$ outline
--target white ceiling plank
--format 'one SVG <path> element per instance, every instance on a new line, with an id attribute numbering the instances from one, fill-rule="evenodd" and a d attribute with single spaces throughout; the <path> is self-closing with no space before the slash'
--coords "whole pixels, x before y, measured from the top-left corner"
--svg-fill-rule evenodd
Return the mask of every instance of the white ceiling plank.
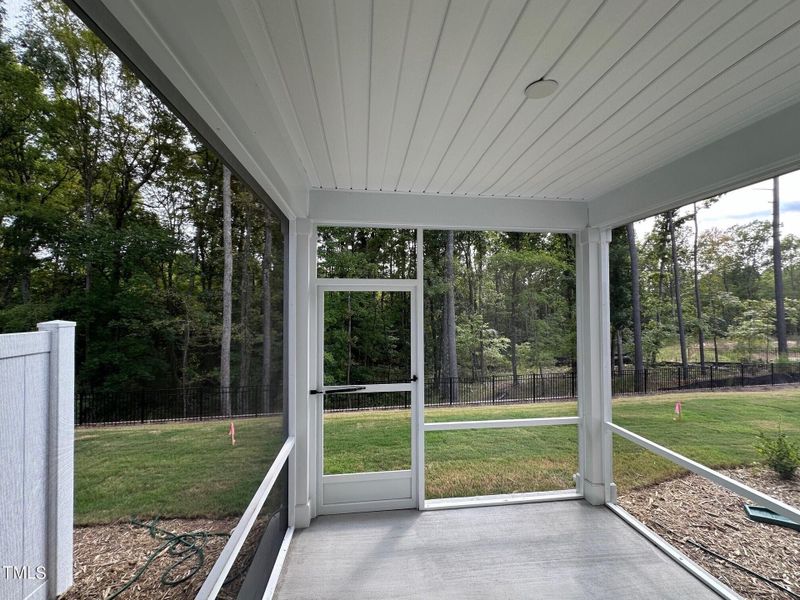
<path id="1" fill-rule="evenodd" d="M 582 202 L 565 202 L 529 199 L 472 197 L 406 193 L 333 190 L 310 190 L 310 219 L 321 225 L 405 227 L 424 227 L 440 229 L 474 230 L 565 232 L 576 232 L 586 227 L 588 220 L 587 206 Z"/>
<path id="2" fill-rule="evenodd" d="M 514 132 L 514 137 L 497 140 L 494 153 L 487 153 L 487 167 L 491 155 L 499 157 L 487 172 L 480 186 L 480 192 L 492 195 L 503 195 L 508 192 L 506 183 L 516 178 L 525 168 L 524 155 L 536 145 L 536 152 L 548 152 L 550 147 L 560 138 L 569 120 L 563 117 L 596 86 L 602 86 L 608 73 L 669 11 L 677 0 L 647 0 L 632 10 L 630 2 L 607 3 L 580 35 L 564 57 L 553 70 L 552 77 L 564 85 L 548 102 L 546 106 L 533 120 L 519 122 L 527 115 L 521 110 L 517 117 L 517 124 L 508 129 Z M 543 101 L 529 101 L 532 105 Z"/>
<path id="3" fill-rule="evenodd" d="M 320 187 L 319 179 L 287 89 L 275 54 L 268 35 L 262 12 L 255 0 L 222 0 L 221 4 L 226 4 L 227 9 L 222 12 L 231 22 L 235 17 L 237 26 L 243 35 L 234 36 L 239 43 L 246 42 L 247 46 L 243 53 L 254 74 L 255 81 L 268 89 L 277 106 L 282 119 L 290 135 L 292 144 L 306 172 L 311 187 Z"/>
<path id="4" fill-rule="evenodd" d="M 685 98 L 741 60 L 800 19 L 800 3 L 793 3 L 776 12 L 774 3 L 768 6 L 755 3 L 740 13 L 697 46 L 660 78 L 657 85 L 650 85 L 627 105 L 624 110 L 616 113 L 585 138 L 584 142 L 563 156 L 567 164 L 585 164 L 623 146 L 628 139 Z M 572 170 L 565 166 L 566 177 L 570 178 Z"/>
<path id="5" fill-rule="evenodd" d="M 619 152 L 613 152 L 614 156 L 625 153 L 627 149 L 647 140 L 663 141 L 662 130 L 701 110 L 705 107 L 708 112 L 713 112 L 715 102 L 724 102 L 748 91 L 748 87 L 756 87 L 762 82 L 770 79 L 796 64 L 795 51 L 800 43 L 800 23 L 733 64 L 720 75 L 708 81 L 676 104 L 619 144 Z M 615 158 L 599 157 L 597 161 L 587 163 L 556 180 L 551 186 L 562 186 L 568 182 L 574 181 L 590 169 L 607 169 Z M 702 132 L 709 137 L 714 129 L 711 125 L 714 121 L 704 121 Z M 718 137 L 730 132 L 720 131 Z M 707 108 L 711 102 L 711 109 Z"/>
<path id="6" fill-rule="evenodd" d="M 397 97 L 389 136 L 388 149 L 381 179 L 381 188 L 387 190 L 395 190 L 409 147 L 410 140 L 416 124 L 425 91 L 429 83 L 438 84 L 429 80 L 448 6 L 447 0 L 430 0 L 425 2 L 413 2 L 410 16 L 408 37 L 405 47 L 405 53 L 397 91 Z"/>
<path id="7" fill-rule="evenodd" d="M 505 0 L 501 2 L 492 2 L 489 6 L 482 24 L 476 35 L 463 69 L 456 83 L 450 100 L 437 124 L 413 185 L 413 189 L 426 190 L 444 155 L 449 148 L 459 127 L 481 91 L 516 25 L 527 0 Z"/>
<path id="8" fill-rule="evenodd" d="M 579 185 L 573 192 L 580 195 L 590 189 L 598 196 L 625 183 L 626 173 L 631 167 L 638 168 L 640 172 L 648 172 L 716 140 L 708 138 L 706 121 L 714 121 L 714 129 L 731 132 L 767 116 L 797 101 L 800 84 L 800 49 L 796 49 L 784 57 L 784 70 L 776 75 L 773 66 L 737 86 L 737 97 L 731 101 L 730 94 L 716 97 L 699 111 L 664 128 L 657 135 L 631 147 L 625 154 L 618 165 L 607 165 L 599 171 L 585 175 Z M 764 109 L 765 104 L 770 108 Z"/>
<path id="9" fill-rule="evenodd" d="M 296 0 L 302 33 L 309 61 L 316 101 L 320 112 L 325 139 L 331 162 L 336 187 L 350 187 L 352 179 L 349 158 L 344 103 L 339 62 L 338 38 L 333 3 L 320 3 L 315 0 Z"/>
<path id="10" fill-rule="evenodd" d="M 475 137 L 449 177 L 441 191 L 467 194 L 471 189 L 470 185 L 464 183 L 472 174 L 477 164 L 481 162 L 488 149 L 505 130 L 516 113 L 522 108 L 525 98 L 523 93 L 526 85 L 547 75 L 578 33 L 591 18 L 602 2 L 597 1 L 571 0 L 562 11 L 558 13 L 555 20 L 538 40 L 529 40 L 535 49 L 534 54 L 496 107 L 482 116 L 484 120 Z M 528 39 L 524 31 L 518 33 Z"/>
<path id="11" fill-rule="evenodd" d="M 381 190 L 383 173 L 387 155 L 390 134 L 396 102 L 411 10 L 411 0 L 378 0 L 373 2 L 371 53 L 369 124 L 368 141 L 367 170 L 367 189 Z"/>
<path id="12" fill-rule="evenodd" d="M 292 98 L 299 123 L 302 129 L 319 178 L 320 184 L 325 187 L 335 187 L 335 179 L 327 147 L 307 54 L 297 15 L 294 0 L 260 0 L 270 37 L 278 59 L 286 86 Z"/>
<path id="13" fill-rule="evenodd" d="M 768 110 L 754 110 L 752 106 L 735 113 L 720 123 L 724 126 L 728 126 L 730 131 L 737 131 L 741 129 L 743 123 L 750 124 L 758 121 L 759 117 L 766 118 L 774 114 L 794 105 L 800 97 L 800 79 L 795 79 L 795 81 L 769 98 L 772 105 Z M 682 152 L 672 152 L 668 157 L 648 151 L 647 155 L 654 157 L 651 164 L 666 165 L 709 144 L 709 140 L 705 137 L 694 135 L 689 136 L 687 132 L 683 132 L 686 136 L 686 144 Z M 615 181 L 606 179 L 602 182 L 591 183 L 592 194 L 596 196 L 603 196 L 621 187 L 630 181 L 630 177 L 617 177 Z M 763 176 L 755 176 L 750 180 L 754 182 L 768 178 L 776 173 L 762 173 Z M 736 186 L 724 188 L 716 188 L 709 196 L 718 194 L 735 188 Z M 641 173 L 648 173 L 652 171 L 643 168 Z M 783 172 L 794 169 L 783 169 Z M 800 71 L 795 75 L 800 77 Z M 748 185 L 744 183 L 740 185 Z"/>
<path id="14" fill-rule="evenodd" d="M 412 190 L 416 176 L 424 158 L 437 125 L 440 121 L 444 111 L 451 99 L 455 85 L 464 69 L 467 57 L 486 14 L 489 0 L 451 0 L 430 74 L 430 83 L 426 86 L 413 132 L 396 186 L 398 190 L 408 191 Z"/>
<path id="15" fill-rule="evenodd" d="M 491 70 L 449 143 L 448 148 L 436 167 L 433 177 L 426 185 L 426 189 L 435 192 L 444 191 L 450 178 L 461 164 L 467 153 L 475 145 L 476 140 L 487 126 L 492 116 L 503 101 L 508 101 L 511 91 L 518 85 L 520 80 L 526 80 L 534 74 L 540 74 L 547 68 L 537 52 L 538 47 L 569 0 L 529 0 Z"/>
<path id="16" fill-rule="evenodd" d="M 733 15 L 750 0 L 732 0 L 719 4 L 714 0 L 695 0 L 679 3 L 669 10 L 663 10 L 662 15 L 619 60 L 540 136 L 533 134 L 526 139 L 535 140 L 508 171 L 501 185 L 494 186 L 489 192 L 496 194 L 515 194 L 518 187 L 527 182 L 539 170 L 553 162 L 622 106 L 643 87 L 712 31 L 711 23 Z M 639 23 L 645 22 L 648 14 L 644 9 L 639 15 Z M 669 8 L 668 4 L 661 3 L 662 8 Z M 631 21 L 630 26 L 634 27 L 636 23 Z"/>
<path id="17" fill-rule="evenodd" d="M 607 63 L 616 59 L 615 45 L 633 43 L 625 36 L 616 34 L 640 12 L 642 1 L 618 0 L 606 0 L 580 31 L 575 34 L 573 40 L 548 71 L 546 76 L 559 82 L 559 88 L 552 97 L 536 101 L 526 101 L 523 92 L 526 84 L 521 84 L 515 93 L 523 102 L 519 110 L 509 121 L 507 125 L 487 149 L 481 159 L 457 191 L 472 194 L 489 193 L 488 188 L 504 173 L 508 166 L 530 143 L 528 136 L 535 141 L 538 132 L 527 132 L 530 125 L 535 124 L 539 134 L 563 112 L 564 108 L 580 96 L 608 67 L 600 63 L 597 71 L 591 71 L 588 67 L 599 59 Z"/>
<path id="18" fill-rule="evenodd" d="M 344 99 L 345 123 L 347 130 L 347 151 L 349 158 L 351 177 L 349 187 L 356 189 L 367 189 L 367 161 L 369 117 L 370 69 L 370 57 L 372 18 L 372 4 L 363 0 L 335 0 L 335 10 L 341 77 L 341 86 Z"/>
<path id="19" fill-rule="evenodd" d="M 591 200 L 621 190 L 623 207 L 630 182 L 658 181 L 656 174 L 683 168 L 692 193 L 719 185 L 721 169 L 713 158 L 707 178 L 682 159 L 690 153 L 696 158 L 757 121 L 790 114 L 784 108 L 800 99 L 800 0 L 312 0 L 70 0 L 82 6 L 110 6 L 118 26 L 178 92 L 236 158 L 290 214 L 308 214 L 309 188 L 404 191 L 413 199 L 404 204 L 394 192 L 367 208 L 368 193 L 343 203 L 374 220 L 378 210 L 421 210 L 427 197 L 441 224 L 454 207 L 473 216 L 518 208 L 495 198 L 518 197 L 550 210 L 549 198 L 572 199 L 571 207 L 594 206 L 596 217 L 617 207 L 595 205 Z M 556 95 L 539 103 L 524 101 L 524 86 L 546 75 L 562 83 Z M 770 168 L 791 163 L 794 155 L 787 144 L 780 155 L 757 163 Z M 686 187 L 656 192 L 656 203 L 689 196 Z"/>
<path id="20" fill-rule="evenodd" d="M 796 144 L 800 136 L 800 102 L 742 129 L 626 184 L 588 203 L 590 226 L 611 227 L 620 225 L 762 180 L 800 167 L 800 145 Z"/>

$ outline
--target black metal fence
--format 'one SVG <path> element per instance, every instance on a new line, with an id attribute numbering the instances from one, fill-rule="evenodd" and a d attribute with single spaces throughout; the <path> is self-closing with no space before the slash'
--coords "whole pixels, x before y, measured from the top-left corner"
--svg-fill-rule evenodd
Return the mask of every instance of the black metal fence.
<path id="1" fill-rule="evenodd" d="M 266 415 L 281 412 L 283 403 L 283 385 L 274 385 L 267 389 L 260 386 L 231 388 L 227 390 L 219 388 L 198 388 L 108 392 L 80 392 L 76 394 L 75 415 L 75 425 L 138 423 L 186 420 L 199 420 L 221 418 L 225 412 L 223 408 L 225 402 L 230 401 L 231 415 L 238 417 Z"/>
<path id="2" fill-rule="evenodd" d="M 283 386 L 275 386 L 267 392 L 261 387 L 233 388 L 226 392 L 218 388 L 203 388 L 160 390 L 114 393 L 79 393 L 76 397 L 76 424 L 140 423 L 157 421 L 214 419 L 223 417 L 223 402 L 228 396 L 231 406 L 231 414 L 238 417 L 264 415 L 282 411 Z M 612 371 L 612 392 L 615 396 L 792 383 L 800 383 L 800 362 L 766 364 L 724 363 L 704 365 L 693 364 L 685 368 L 679 365 L 659 365 L 639 371 L 626 367 L 622 372 Z M 491 405 L 568 401 L 577 397 L 577 378 L 574 371 L 552 373 L 517 375 L 498 375 L 476 378 L 448 378 L 432 379 L 425 382 L 425 405 L 432 407 Z M 410 408 L 411 396 L 410 392 L 378 392 L 355 394 L 325 394 L 323 402 L 325 412 L 337 412 Z"/>

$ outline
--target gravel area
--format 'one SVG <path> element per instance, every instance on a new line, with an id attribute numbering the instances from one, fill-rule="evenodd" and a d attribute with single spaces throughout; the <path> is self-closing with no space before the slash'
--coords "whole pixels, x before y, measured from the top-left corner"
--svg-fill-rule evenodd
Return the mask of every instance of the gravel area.
<path id="1" fill-rule="evenodd" d="M 789 528 L 758 523 L 750 520 L 743 509 L 744 500 L 737 495 L 698 476 L 692 474 L 620 496 L 618 504 L 720 580 L 746 598 L 775 600 L 800 599 L 800 532 Z M 772 472 L 761 467 L 749 467 L 722 472 L 752 487 L 794 506 L 800 506 L 800 476 L 791 481 L 782 481 Z M 771 580 L 789 590 L 783 591 L 706 552 L 694 544 L 699 544 Z"/>
<path id="2" fill-rule="evenodd" d="M 74 585 L 68 592 L 61 596 L 61 600 L 89 600 L 106 599 L 128 581 L 165 540 L 152 538 L 148 528 L 136 527 L 126 522 L 107 525 L 77 527 L 74 531 Z M 138 581 L 120 595 L 121 600 L 159 600 L 193 598 L 196 594 L 228 539 L 227 535 L 208 537 L 203 547 L 204 563 L 198 572 L 186 582 L 175 586 L 165 586 L 160 581 L 163 571 L 180 559 L 164 552 L 147 568 Z M 166 519 L 157 522 L 159 528 L 178 534 L 184 534 L 195 531 L 219 532 L 229 534 L 236 524 L 238 519 L 215 520 L 197 519 Z M 173 572 L 173 577 L 178 578 L 196 563 L 194 558 L 188 560 Z"/>

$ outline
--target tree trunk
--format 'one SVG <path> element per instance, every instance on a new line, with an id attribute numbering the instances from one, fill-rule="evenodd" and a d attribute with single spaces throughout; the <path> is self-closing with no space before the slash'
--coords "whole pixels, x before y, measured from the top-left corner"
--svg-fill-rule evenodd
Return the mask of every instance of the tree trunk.
<path id="1" fill-rule="evenodd" d="M 693 258 L 693 266 L 694 290 L 696 314 L 698 325 L 698 338 L 701 373 L 705 374 L 705 341 L 703 325 L 703 317 L 699 283 L 698 260 L 698 241 L 699 231 L 697 217 L 697 207 L 695 202 L 693 215 L 694 227 Z"/>
<path id="2" fill-rule="evenodd" d="M 643 361 L 642 335 L 641 322 L 641 305 L 639 271 L 638 251 L 633 223 L 629 223 L 626 227 L 631 265 L 631 285 L 632 319 L 634 344 L 635 392 L 641 392 L 641 380 L 644 368 Z"/>
<path id="3" fill-rule="evenodd" d="M 222 198 L 223 202 L 223 250 L 224 254 L 223 273 L 222 322 L 220 376 L 221 412 L 223 416 L 229 416 L 231 412 L 230 383 L 230 362 L 232 315 L 232 271 L 233 267 L 232 254 L 231 225 L 231 174 L 228 168 L 224 165 L 223 172 Z"/>
<path id="4" fill-rule="evenodd" d="M 513 385 L 516 386 L 518 382 L 517 339 L 517 288 L 518 270 L 516 265 L 512 273 L 511 286 L 511 303 L 509 335 L 510 341 L 510 355 L 512 366 L 512 375 Z"/>
<path id="5" fill-rule="evenodd" d="M 352 360 L 353 343 L 352 328 L 352 318 L 353 314 L 352 309 L 352 296 L 350 292 L 347 292 L 347 320 L 348 318 L 347 327 L 347 348 L 346 379 L 345 383 L 349 385 L 351 382 Z"/>
<path id="6" fill-rule="evenodd" d="M 188 379 L 189 347 L 190 347 L 191 337 L 190 319 L 187 309 L 186 321 L 184 327 L 184 336 L 182 352 L 181 367 L 181 380 L 183 400 L 183 415 L 185 419 L 188 415 L 188 402 L 189 398 Z"/>
<path id="7" fill-rule="evenodd" d="M 448 365 L 449 377 L 452 379 L 458 379 L 458 372 L 456 338 L 455 301 L 454 250 L 454 232 L 449 230 L 447 236 L 446 260 L 447 302 L 447 331 Z M 457 404 L 458 400 L 458 388 L 457 384 L 452 386 L 451 401 Z"/>
<path id="8" fill-rule="evenodd" d="M 271 213 L 265 206 L 264 213 L 264 244 L 262 260 L 262 368 L 261 386 L 262 390 L 262 412 L 267 413 L 271 412 L 270 400 L 271 396 L 271 347 L 272 343 L 271 326 L 271 276 L 272 246 Z"/>
<path id="9" fill-rule="evenodd" d="M 669 228 L 671 241 L 671 248 L 673 272 L 673 281 L 674 293 L 676 304 L 676 316 L 678 324 L 679 341 L 681 354 L 681 361 L 685 380 L 688 376 L 688 364 L 686 344 L 685 327 L 683 318 L 681 293 L 680 284 L 680 268 L 678 259 L 674 220 L 675 215 L 675 211 L 671 209 L 668 213 Z"/>
<path id="10" fill-rule="evenodd" d="M 780 198 L 779 177 L 774 177 L 773 182 L 773 255 L 774 285 L 776 308 L 776 332 L 778 340 L 778 354 L 781 359 L 786 359 L 788 355 L 788 350 L 784 301 L 784 291 L 782 267 L 782 258 L 780 234 Z"/>
<path id="11" fill-rule="evenodd" d="M 622 376 L 624 367 L 623 344 L 622 335 L 622 331 L 619 327 L 616 330 L 616 344 L 617 366 L 617 371 L 619 376 Z"/>
<path id="12" fill-rule="evenodd" d="M 251 349 L 251 334 L 249 326 L 249 318 L 251 298 L 251 279 L 249 267 L 251 226 L 250 206 L 248 201 L 243 207 L 244 227 L 241 251 L 240 311 L 240 325 L 241 329 L 238 404 L 240 410 L 243 402 L 249 399 L 248 389 L 250 381 Z"/>

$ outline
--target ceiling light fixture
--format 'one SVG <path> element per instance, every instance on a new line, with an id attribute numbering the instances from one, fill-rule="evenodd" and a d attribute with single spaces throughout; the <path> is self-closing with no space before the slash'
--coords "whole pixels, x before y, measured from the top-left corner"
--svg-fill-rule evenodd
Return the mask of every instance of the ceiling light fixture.
<path id="1" fill-rule="evenodd" d="M 525 88 L 524 94 L 529 99 L 539 99 L 547 97 L 553 94 L 558 87 L 558 82 L 551 79 L 541 79 L 532 83 Z"/>

